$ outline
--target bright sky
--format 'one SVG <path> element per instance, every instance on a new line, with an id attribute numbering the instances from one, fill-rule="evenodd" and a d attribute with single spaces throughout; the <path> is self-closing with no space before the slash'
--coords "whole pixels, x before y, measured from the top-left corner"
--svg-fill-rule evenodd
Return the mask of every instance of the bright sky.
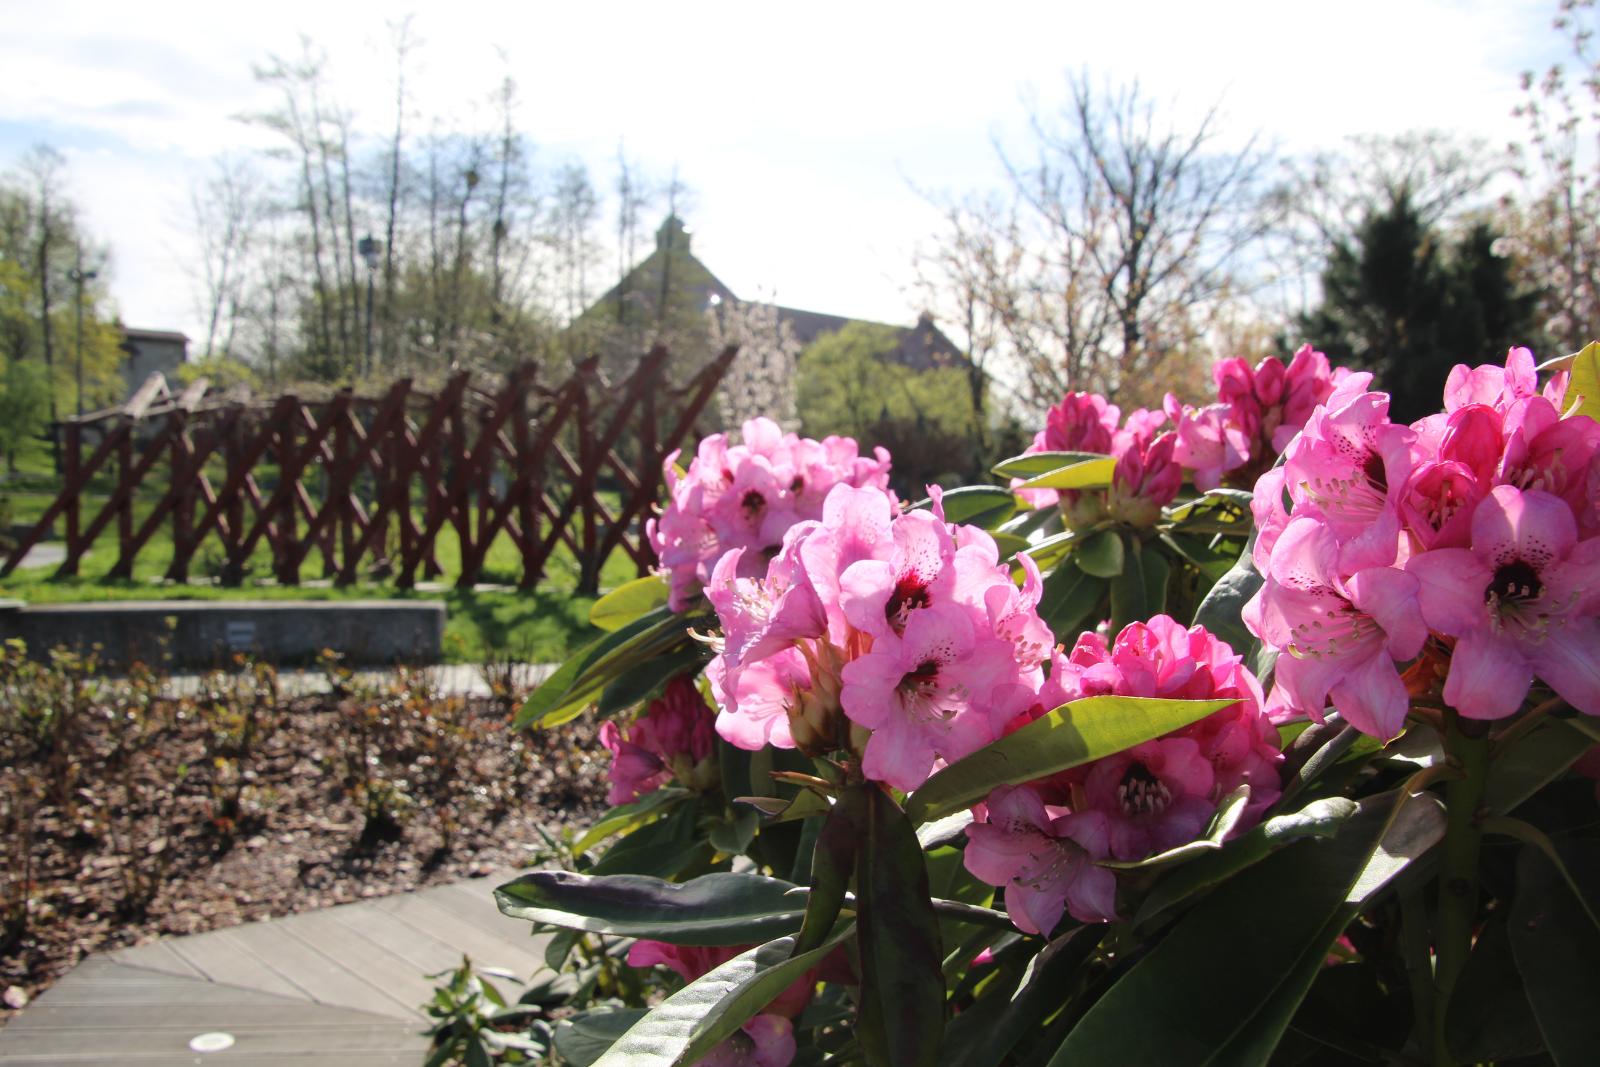
<path id="1" fill-rule="evenodd" d="M 1193 117 L 1220 99 L 1226 137 L 1239 142 L 1255 131 L 1288 152 L 1336 146 L 1344 135 L 1445 127 L 1501 144 L 1521 131 L 1513 117 L 1519 72 L 1559 59 L 1560 43 L 1550 27 L 1556 0 L 1381 0 L 1233 2 L 847 3 L 480 3 L 418 7 L 414 99 L 421 114 L 468 117 L 508 70 L 520 85 L 522 125 L 545 172 L 566 161 L 587 161 L 598 185 L 608 187 L 619 139 L 651 178 L 664 179 L 675 169 L 694 194 L 688 216 L 698 256 L 738 294 L 836 314 L 909 323 L 917 313 L 912 252 L 936 227 L 936 213 L 915 190 L 961 192 L 1000 184 L 993 143 L 1026 144 L 1025 95 L 1061 100 L 1064 71 L 1084 69 L 1119 80 L 1138 79 L 1151 97 Z M 201 332 L 189 273 L 188 194 L 215 154 L 262 144 L 263 134 L 233 118 L 274 102 L 250 73 L 271 54 L 295 57 L 303 32 L 327 52 L 334 91 L 362 128 L 381 131 L 391 122 L 394 62 L 386 22 L 405 9 L 394 3 L 275 0 L 269 4 L 65 2 L 47 5 L 0 0 L 8 28 L 0 38 L 0 171 L 41 140 L 62 150 L 91 231 L 112 246 L 112 291 L 129 325 Z"/>

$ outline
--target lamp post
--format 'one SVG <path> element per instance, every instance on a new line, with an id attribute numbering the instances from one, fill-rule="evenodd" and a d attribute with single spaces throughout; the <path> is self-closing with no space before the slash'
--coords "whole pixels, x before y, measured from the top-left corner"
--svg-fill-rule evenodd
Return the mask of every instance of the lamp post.
<path id="1" fill-rule="evenodd" d="M 76 414 L 81 418 L 84 414 L 83 391 L 83 331 L 84 309 L 84 290 L 86 282 L 96 279 L 99 275 L 94 271 L 82 271 L 81 266 L 81 251 L 78 265 L 68 270 L 67 277 L 76 285 L 76 365 L 75 369 L 76 391 Z"/>
<path id="2" fill-rule="evenodd" d="M 370 374 L 373 368 L 373 320 L 374 276 L 383 247 L 382 242 L 367 234 L 358 243 L 357 250 L 367 266 L 368 273 L 366 300 L 365 350 L 363 373 Z"/>

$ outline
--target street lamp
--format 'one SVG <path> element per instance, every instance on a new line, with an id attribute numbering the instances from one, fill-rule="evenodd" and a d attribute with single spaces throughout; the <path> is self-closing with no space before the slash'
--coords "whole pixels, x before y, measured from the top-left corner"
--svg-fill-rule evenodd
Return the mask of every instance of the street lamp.
<path id="1" fill-rule="evenodd" d="M 383 247 L 382 242 L 367 234 L 358 243 L 357 251 L 367 265 L 368 273 L 366 304 L 365 351 L 364 374 L 371 374 L 373 362 L 373 310 L 374 276 Z"/>
<path id="2" fill-rule="evenodd" d="M 76 367 L 75 371 L 76 385 L 76 415 L 81 418 L 84 414 L 83 391 L 83 331 L 84 309 L 84 290 L 86 282 L 95 280 L 98 276 L 97 271 L 82 271 L 80 254 L 79 266 L 69 269 L 66 276 L 76 285 Z"/>

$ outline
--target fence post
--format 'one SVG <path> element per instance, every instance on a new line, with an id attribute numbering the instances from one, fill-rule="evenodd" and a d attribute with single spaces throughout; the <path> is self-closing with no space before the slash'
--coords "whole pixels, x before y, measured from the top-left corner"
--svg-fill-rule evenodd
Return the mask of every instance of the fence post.
<path id="1" fill-rule="evenodd" d="M 64 458 L 64 484 L 71 492 L 64 514 L 67 555 L 57 575 L 76 575 L 78 571 L 78 559 L 81 552 L 79 541 L 81 534 L 81 508 L 82 486 L 78 485 L 80 480 L 81 448 L 81 425 L 75 421 L 66 423 L 66 454 Z"/>

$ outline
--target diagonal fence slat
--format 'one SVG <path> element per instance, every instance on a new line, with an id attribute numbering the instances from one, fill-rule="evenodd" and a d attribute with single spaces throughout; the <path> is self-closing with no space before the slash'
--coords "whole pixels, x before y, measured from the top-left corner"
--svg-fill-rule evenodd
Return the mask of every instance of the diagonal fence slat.
<path id="1" fill-rule="evenodd" d="M 173 547 L 167 579 L 186 582 L 204 558 L 221 558 L 218 581 L 237 586 L 262 553 L 280 584 L 296 584 L 313 554 L 336 585 L 386 578 L 405 588 L 440 575 L 440 538 L 450 531 L 457 541 L 461 587 L 507 576 L 488 569 L 492 548 L 509 542 L 517 562 L 516 585 L 535 589 L 558 546 L 574 555 L 582 592 L 595 592 L 605 560 L 619 550 L 643 573 L 654 561 L 643 523 L 662 491 L 661 463 L 673 450 L 688 442 L 735 353 L 729 348 L 674 387 L 669 375 L 670 354 L 658 345 L 618 381 L 607 380 L 596 357 L 584 361 L 558 382 L 541 381 L 538 367 L 527 363 L 492 381 L 457 372 L 430 394 L 401 379 L 379 396 L 359 397 L 346 388 L 321 401 L 290 395 L 254 402 L 191 387 L 175 398 L 153 382 L 125 407 L 63 423 L 64 482 L 41 518 L 0 561 L 0 577 L 10 574 L 58 521 L 65 521 L 66 557 L 56 574 L 77 574 L 98 542 L 110 537 L 117 552 L 109 576 L 127 578 L 164 529 Z"/>

